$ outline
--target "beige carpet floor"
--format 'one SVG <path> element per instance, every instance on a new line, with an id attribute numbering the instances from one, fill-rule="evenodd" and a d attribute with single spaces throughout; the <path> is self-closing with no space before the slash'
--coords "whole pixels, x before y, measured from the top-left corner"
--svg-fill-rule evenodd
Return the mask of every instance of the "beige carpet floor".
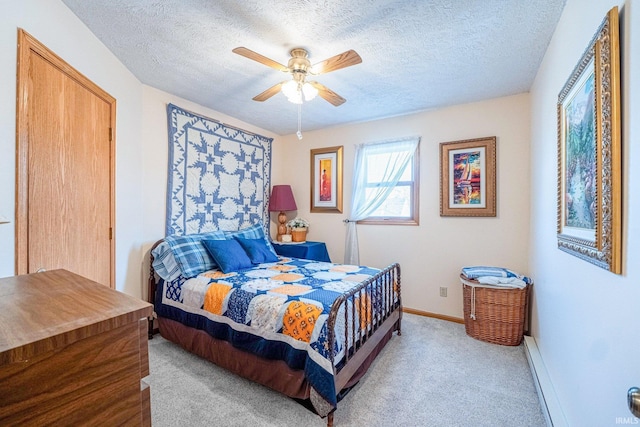
<path id="1" fill-rule="evenodd" d="M 523 346 L 511 347 L 481 342 L 465 335 L 464 325 L 410 314 L 403 314 L 402 336 L 394 336 L 356 387 L 339 403 L 334 420 L 336 427 L 347 426 L 541 426 L 546 426 Z M 254 426 L 303 427 L 326 426 L 326 421 L 285 396 L 239 377 L 189 353 L 157 335 L 149 343 L 151 373 L 147 380 L 151 387 L 152 422 L 155 427 L 172 426 Z"/>

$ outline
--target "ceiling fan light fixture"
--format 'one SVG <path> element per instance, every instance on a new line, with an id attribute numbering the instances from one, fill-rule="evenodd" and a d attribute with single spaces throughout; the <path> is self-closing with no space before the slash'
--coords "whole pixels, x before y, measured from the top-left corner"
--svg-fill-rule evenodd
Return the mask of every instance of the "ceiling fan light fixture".
<path id="1" fill-rule="evenodd" d="M 291 103 L 299 105 L 303 103 L 303 100 L 302 95 L 300 92 L 296 92 L 293 96 L 287 97 L 288 101 L 292 102 Z"/>
<path id="2" fill-rule="evenodd" d="M 304 100 L 306 101 L 310 101 L 314 99 L 318 94 L 318 89 L 314 87 L 314 86 L 307 82 L 305 82 L 302 87 L 302 91 L 304 95 Z"/>
<path id="3" fill-rule="evenodd" d="M 302 104 L 302 94 L 297 81 L 291 80 L 282 85 L 281 89 L 282 93 L 286 96 L 289 101 L 295 104 Z"/>
<path id="4" fill-rule="evenodd" d="M 315 98 L 318 94 L 318 89 L 309 83 L 306 82 L 302 84 L 294 80 L 290 80 L 281 86 L 281 90 L 286 97 L 291 102 L 295 104 L 301 104 L 305 101 L 309 102 Z"/>
<path id="5" fill-rule="evenodd" d="M 317 94 L 336 107 L 342 105 L 346 100 L 325 86 L 317 82 L 306 83 L 305 78 L 310 74 L 315 75 L 324 74 L 355 65 L 362 62 L 361 57 L 353 50 L 349 50 L 313 65 L 309 62 L 307 49 L 301 48 L 295 48 L 290 51 L 291 58 L 286 66 L 280 63 L 244 47 L 238 47 L 231 50 L 235 53 L 282 72 L 287 72 L 293 76 L 292 81 L 276 84 L 253 98 L 253 100 L 263 102 L 281 91 L 285 94 L 290 102 L 300 105 L 304 101 L 311 101 Z"/>

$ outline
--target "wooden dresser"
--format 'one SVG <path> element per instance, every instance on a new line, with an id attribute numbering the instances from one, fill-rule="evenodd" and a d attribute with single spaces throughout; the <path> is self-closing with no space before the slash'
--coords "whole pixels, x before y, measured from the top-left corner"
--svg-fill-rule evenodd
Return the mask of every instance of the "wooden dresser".
<path id="1" fill-rule="evenodd" d="M 150 304 L 64 270 L 55 270 L 46 272 L 0 279 L 0 425 L 118 425 L 150 425 L 150 390 L 143 380 L 149 373 L 147 334 L 147 318 L 153 312 Z"/>

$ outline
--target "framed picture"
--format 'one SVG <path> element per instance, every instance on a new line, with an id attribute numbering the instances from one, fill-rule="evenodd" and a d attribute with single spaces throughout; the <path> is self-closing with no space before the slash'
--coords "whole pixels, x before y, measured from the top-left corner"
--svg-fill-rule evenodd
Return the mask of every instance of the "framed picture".
<path id="1" fill-rule="evenodd" d="M 557 104 L 558 160 L 557 227 L 558 247 L 562 250 L 617 274 L 621 274 L 621 177 L 620 72 L 618 11 L 616 7 L 610 10 L 559 95 Z"/>
<path id="2" fill-rule="evenodd" d="M 311 212 L 342 213 L 342 194 L 343 146 L 311 149 Z"/>
<path id="3" fill-rule="evenodd" d="M 440 144 L 440 216 L 482 217 L 496 217 L 496 137 L 491 137 L 449 142 Z"/>

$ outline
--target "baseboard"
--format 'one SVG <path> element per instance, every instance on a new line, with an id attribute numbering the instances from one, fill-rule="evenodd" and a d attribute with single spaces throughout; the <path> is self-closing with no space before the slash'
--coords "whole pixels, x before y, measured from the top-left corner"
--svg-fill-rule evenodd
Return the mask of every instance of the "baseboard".
<path id="1" fill-rule="evenodd" d="M 549 427 L 564 427 L 568 426 L 563 412 L 558 400 L 554 389 L 534 338 L 530 336 L 525 336 L 524 339 L 526 356 L 530 367 L 544 416 Z"/>
<path id="2" fill-rule="evenodd" d="M 402 311 L 410 314 L 414 314 L 427 317 L 435 318 L 439 319 L 463 324 L 464 323 L 464 319 L 451 316 L 444 315 L 413 309 L 411 308 L 403 307 Z"/>

